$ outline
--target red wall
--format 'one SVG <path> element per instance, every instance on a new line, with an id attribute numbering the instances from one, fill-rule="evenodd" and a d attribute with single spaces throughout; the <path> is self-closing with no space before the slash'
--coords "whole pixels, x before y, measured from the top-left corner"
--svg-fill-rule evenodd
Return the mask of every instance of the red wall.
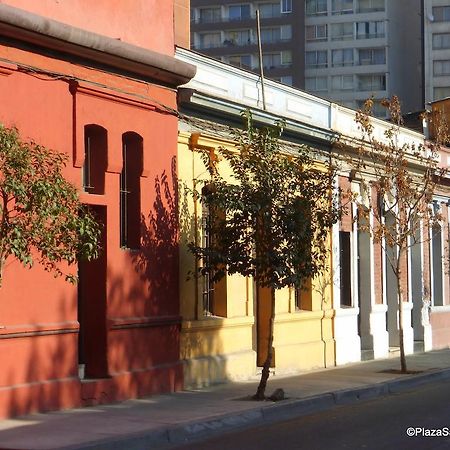
<path id="1" fill-rule="evenodd" d="M 67 1 L 53 0 L 0 0 L 0 2 L 80 28 L 162 53 L 173 55 L 174 51 L 173 24 L 173 1 L 162 0 L 71 0 L 69 6 Z"/>
<path id="2" fill-rule="evenodd" d="M 80 380 L 78 376 L 78 324 L 77 287 L 55 278 L 37 265 L 31 270 L 22 268 L 15 260 L 8 260 L 0 295 L 0 417 L 37 411 L 112 401 L 162 391 L 172 391 L 182 387 L 182 372 L 179 360 L 178 241 L 176 206 L 176 177 L 177 119 L 160 105 L 176 108 L 176 93 L 172 90 L 102 72 L 11 47 L 0 46 L 0 58 L 10 63 L 0 63 L 0 123 L 18 128 L 22 137 L 67 153 L 70 158 L 66 176 L 81 188 L 85 125 L 95 124 L 107 129 L 108 152 L 104 195 L 82 194 L 83 202 L 106 208 L 106 231 L 105 282 L 93 287 L 92 301 L 99 301 L 96 296 L 105 293 L 104 308 L 96 308 L 91 316 L 95 338 L 89 351 L 104 353 L 98 356 L 104 363 L 102 379 Z M 123 250 L 119 242 L 119 183 L 122 166 L 122 134 L 130 131 L 137 133 L 143 138 L 144 165 L 141 179 L 141 210 L 143 217 L 143 244 L 141 250 Z M 166 39 L 156 39 L 151 17 L 145 29 L 139 25 L 144 16 L 138 13 L 136 21 L 128 21 L 121 36 L 126 37 L 133 27 L 139 30 L 133 38 L 139 44 L 148 39 L 149 47 L 168 52 L 172 47 L 173 32 L 166 33 Z M 65 12 L 58 1 L 31 2 L 11 0 L 11 4 L 39 8 L 62 20 L 66 14 L 74 25 L 90 25 L 82 21 L 83 9 L 73 15 L 75 8 Z M 158 30 L 163 30 L 172 2 L 136 1 L 144 11 L 155 6 L 152 16 L 158 15 Z M 108 15 L 99 20 L 99 32 L 108 25 L 109 34 L 113 35 L 122 15 L 108 0 Z M 36 66 L 48 72 L 66 73 L 79 82 L 17 70 L 17 66 Z M 91 2 L 77 0 L 77 4 L 90 6 L 89 13 L 93 22 L 107 1 Z M 153 30 L 151 41 L 146 30 Z M 119 16 L 110 23 L 112 15 Z"/>

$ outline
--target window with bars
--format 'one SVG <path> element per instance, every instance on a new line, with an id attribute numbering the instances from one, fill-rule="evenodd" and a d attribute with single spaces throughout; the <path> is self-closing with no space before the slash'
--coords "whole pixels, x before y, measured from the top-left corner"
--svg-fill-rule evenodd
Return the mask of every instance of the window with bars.
<path id="1" fill-rule="evenodd" d="M 143 138 L 137 134 L 129 131 L 122 136 L 122 149 L 123 165 L 120 177 L 120 245 L 122 248 L 135 249 L 140 249 L 140 231 L 141 209 L 140 199 L 141 195 L 140 186 L 140 178 L 143 168 Z"/>
<path id="2" fill-rule="evenodd" d="M 201 278 L 201 289 L 203 314 L 207 316 L 216 316 L 227 317 L 227 281 L 226 276 L 218 281 L 213 281 L 214 273 L 205 272 Z M 214 244 L 216 236 L 215 237 L 214 225 L 216 220 L 224 219 L 223 211 L 211 210 L 206 202 L 202 202 L 201 231 L 201 244 L 203 248 L 208 249 Z M 213 184 L 206 184 L 202 190 L 202 196 L 206 198 L 214 189 Z M 207 259 L 203 264 L 208 265 Z"/>
<path id="3" fill-rule="evenodd" d="M 84 151 L 83 180 L 83 190 L 88 193 L 101 195 L 104 194 L 105 186 L 105 176 L 107 161 L 107 131 L 103 127 L 92 124 L 84 126 Z"/>
<path id="4" fill-rule="evenodd" d="M 204 273 L 202 279 L 202 294 L 203 310 L 205 315 L 214 315 L 214 284 L 211 279 L 213 274 L 208 273 Z M 211 222 L 212 218 L 209 209 L 207 205 L 203 204 L 202 207 L 201 232 L 201 244 L 203 248 L 209 248 L 212 242 Z M 208 264 L 208 261 L 204 261 L 204 264 Z"/>

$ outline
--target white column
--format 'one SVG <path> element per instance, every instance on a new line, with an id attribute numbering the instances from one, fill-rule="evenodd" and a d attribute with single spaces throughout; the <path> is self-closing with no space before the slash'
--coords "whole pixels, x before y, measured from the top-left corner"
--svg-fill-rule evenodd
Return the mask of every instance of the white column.
<path id="1" fill-rule="evenodd" d="M 341 294 L 340 289 L 341 282 L 340 277 L 340 251 L 339 238 L 340 224 L 338 223 L 333 225 L 332 232 L 332 250 L 333 272 L 333 305 L 335 310 L 334 325 L 334 334 L 336 353 L 336 366 L 361 360 L 361 351 L 360 338 L 358 332 L 358 316 L 359 312 L 357 296 L 357 288 L 358 284 L 357 273 L 357 261 L 355 257 L 357 249 L 355 242 L 355 234 L 353 231 L 351 240 L 352 270 L 351 276 L 352 282 L 352 307 L 345 307 L 341 308 L 340 299 Z M 339 179 L 335 178 L 335 189 L 337 189 Z"/>

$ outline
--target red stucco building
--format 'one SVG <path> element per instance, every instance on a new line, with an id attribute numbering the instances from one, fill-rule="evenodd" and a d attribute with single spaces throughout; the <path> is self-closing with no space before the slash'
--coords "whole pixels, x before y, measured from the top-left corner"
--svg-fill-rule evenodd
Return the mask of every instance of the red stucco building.
<path id="1" fill-rule="evenodd" d="M 0 123 L 18 128 L 22 138 L 65 152 L 70 156 L 66 174 L 80 189 L 82 201 L 90 206 L 103 225 L 103 253 L 97 261 L 80 265 L 78 287 L 56 278 L 37 265 L 29 271 L 13 260 L 8 260 L 0 298 L 0 418 L 29 412 L 108 402 L 156 392 L 172 391 L 182 386 L 182 369 L 179 359 L 178 251 L 175 162 L 177 143 L 176 87 L 188 81 L 195 74 L 192 66 L 174 59 L 174 2 L 153 0 L 73 0 L 70 7 L 57 0 L 6 0 L 0 2 Z"/>

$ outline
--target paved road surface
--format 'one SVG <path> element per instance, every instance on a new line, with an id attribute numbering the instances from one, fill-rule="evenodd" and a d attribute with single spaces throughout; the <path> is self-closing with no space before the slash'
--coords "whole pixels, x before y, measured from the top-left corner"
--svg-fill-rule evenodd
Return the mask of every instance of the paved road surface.
<path id="1" fill-rule="evenodd" d="M 450 449 L 450 380 L 419 388 L 412 392 L 407 392 L 347 406 L 342 406 L 328 411 L 283 422 L 226 434 L 207 440 L 173 448 L 178 450 L 292 450 L 296 449 L 321 450 L 360 449 L 368 450 L 437 449 Z M 447 436 L 418 436 L 408 437 L 407 432 L 408 426 L 413 428 L 412 434 L 447 434 Z"/>

